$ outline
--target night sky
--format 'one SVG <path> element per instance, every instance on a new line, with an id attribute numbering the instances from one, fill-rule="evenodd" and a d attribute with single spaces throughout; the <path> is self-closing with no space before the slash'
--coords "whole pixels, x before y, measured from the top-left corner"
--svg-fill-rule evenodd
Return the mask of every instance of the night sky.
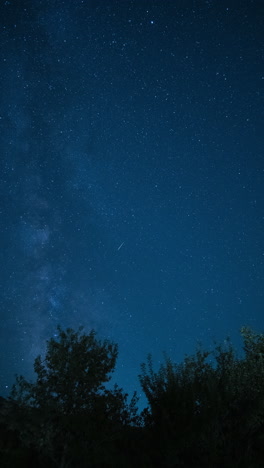
<path id="1" fill-rule="evenodd" d="M 142 362 L 150 351 L 157 365 L 163 360 L 163 350 L 178 362 L 194 351 L 198 340 L 208 347 L 230 336 L 235 346 L 240 345 L 239 328 L 248 325 L 260 332 L 264 330 L 264 223 L 263 86 L 264 0 L 8 0 L 0 0 L 1 41 L 0 165 L 1 316 L 0 339 L 0 394 L 8 395 L 16 373 L 31 377 L 34 358 L 45 351 L 46 340 L 55 335 L 57 326 L 78 328 L 82 324 L 88 333 L 93 327 L 101 338 L 109 338 L 119 344 L 119 356 L 113 381 L 129 392 L 140 388 L 137 379 Z"/>

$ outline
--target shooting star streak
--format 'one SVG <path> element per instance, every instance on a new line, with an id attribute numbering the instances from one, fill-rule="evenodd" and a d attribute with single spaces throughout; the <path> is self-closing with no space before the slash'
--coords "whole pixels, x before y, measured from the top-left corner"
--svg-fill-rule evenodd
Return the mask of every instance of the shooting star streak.
<path id="1" fill-rule="evenodd" d="M 124 244 L 124 242 L 122 242 L 118 248 L 117 250 L 119 251 L 122 247 Z"/>

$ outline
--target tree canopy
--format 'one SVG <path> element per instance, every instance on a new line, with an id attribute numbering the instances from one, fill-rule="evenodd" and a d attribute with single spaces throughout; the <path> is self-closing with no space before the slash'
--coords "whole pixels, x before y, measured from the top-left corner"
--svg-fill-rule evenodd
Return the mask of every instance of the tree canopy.
<path id="1" fill-rule="evenodd" d="M 217 345 L 214 351 L 207 351 L 199 347 L 194 355 L 186 356 L 182 363 L 176 365 L 168 357 L 156 372 L 153 368 L 152 356 L 148 356 L 147 362 L 142 364 L 139 378 L 149 404 L 146 421 L 150 427 L 159 452 L 164 454 L 166 461 L 164 466 L 171 466 L 172 460 L 183 460 L 191 466 L 194 459 L 198 466 L 214 466 L 218 462 L 220 466 L 252 466 L 249 461 L 258 455 L 264 464 L 264 460 L 264 443 L 264 335 L 254 333 L 249 327 L 243 327 L 240 332 L 243 339 L 244 357 L 238 358 L 229 339 L 226 340 L 224 345 Z M 245 465 L 240 465 L 244 461 Z"/>
<path id="2" fill-rule="evenodd" d="M 218 468 L 222 467 L 259 468 L 264 465 L 264 336 L 244 326 L 241 330 L 244 352 L 243 356 L 238 356 L 230 340 L 225 340 L 224 344 L 215 346 L 214 350 L 208 351 L 199 346 L 193 355 L 187 355 L 181 363 L 174 363 L 168 356 L 156 370 L 151 354 L 141 366 L 140 383 L 148 401 L 148 406 L 138 415 L 136 393 L 128 403 L 128 395 L 116 384 L 111 388 L 106 384 L 112 376 L 118 353 L 117 345 L 107 340 L 99 340 L 94 330 L 86 335 L 81 328 L 76 331 L 58 329 L 58 334 L 47 342 L 47 351 L 45 357 L 36 357 L 34 365 L 37 380 L 30 382 L 21 376 L 16 379 L 9 401 L 0 400 L 0 465 L 12 468 L 26 466 L 61 468 L 113 467 L 130 468 L 135 466 L 147 468 L 158 467 L 172 468 L 180 466 Z"/>
<path id="3" fill-rule="evenodd" d="M 76 332 L 69 328 L 64 331 L 58 326 L 58 336 L 50 339 L 47 343 L 47 350 L 45 358 L 37 357 L 34 363 L 34 370 L 37 376 L 36 382 L 32 383 L 28 382 L 22 376 L 18 377 L 12 391 L 11 396 L 19 401 L 30 404 L 32 406 L 37 407 L 50 406 L 66 414 L 76 413 L 85 409 L 89 409 L 94 396 L 100 394 L 105 390 L 104 383 L 108 382 L 115 367 L 118 351 L 117 345 L 112 343 L 107 340 L 101 341 L 97 338 L 94 329 L 88 334 L 82 333 L 83 329 L 79 328 Z"/>
<path id="4" fill-rule="evenodd" d="M 58 334 L 47 342 L 47 349 L 45 357 L 38 356 L 34 363 L 34 370 L 36 374 L 36 379 L 33 383 L 28 381 L 22 376 L 17 376 L 16 381 L 11 393 L 11 402 L 15 403 L 14 410 L 14 428 L 18 430 L 24 445 L 33 447 L 43 455 L 48 456 L 53 462 L 55 466 L 65 466 L 66 460 L 71 463 L 81 455 L 85 457 L 89 453 L 89 460 L 97 458 L 102 460 L 103 452 L 98 452 L 98 447 L 102 444 L 106 445 L 120 436 L 120 432 L 129 424 L 134 425 L 138 423 L 137 408 L 137 398 L 135 392 L 129 404 L 127 395 L 115 384 L 111 390 L 104 385 L 109 381 L 114 370 L 118 352 L 118 346 L 108 340 L 99 340 L 94 330 L 87 334 L 83 333 L 83 329 L 79 328 L 76 332 L 72 329 L 63 330 L 58 326 Z"/>

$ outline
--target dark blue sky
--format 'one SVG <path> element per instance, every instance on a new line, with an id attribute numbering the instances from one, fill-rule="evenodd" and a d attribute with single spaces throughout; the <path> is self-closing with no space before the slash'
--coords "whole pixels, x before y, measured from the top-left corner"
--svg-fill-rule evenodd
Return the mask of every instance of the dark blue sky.
<path id="1" fill-rule="evenodd" d="M 138 388 L 137 376 L 148 352 L 152 352 L 157 364 L 165 350 L 176 362 L 195 350 L 197 340 L 210 347 L 215 339 L 223 341 L 229 334 L 236 346 L 239 342 L 239 328 L 245 324 L 263 332 L 264 225 L 263 91 L 264 79 L 263 56 L 263 1 L 173 0 L 10 0 L 1 2 L 0 11 L 1 32 L 0 183 L 1 209 L 1 267 L 0 394 L 7 394 L 17 372 L 29 376 L 36 354 L 44 352 L 46 340 L 56 333 L 56 325 L 95 328 L 101 337 L 107 337 L 119 344 L 119 356 L 115 381 L 127 391 Z"/>

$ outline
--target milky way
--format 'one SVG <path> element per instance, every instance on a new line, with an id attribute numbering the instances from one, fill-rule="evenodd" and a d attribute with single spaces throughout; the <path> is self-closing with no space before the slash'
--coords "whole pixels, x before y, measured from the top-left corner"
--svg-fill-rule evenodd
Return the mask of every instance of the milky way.
<path id="1" fill-rule="evenodd" d="M 119 344 L 120 353 L 115 379 L 128 392 L 138 387 L 137 375 L 149 351 L 159 363 L 165 350 L 175 361 L 194 350 L 198 339 L 210 347 L 214 339 L 224 340 L 228 334 L 239 345 L 239 327 L 249 325 L 258 330 L 263 328 L 263 280 L 264 276 L 263 213 L 264 192 L 263 133 L 263 39 L 261 1 L 237 2 L 236 8 L 227 2 L 199 1 L 104 1 L 11 0 L 1 3 L 1 105 L 0 109 L 1 167 L 1 319 L 0 354 L 1 394 L 7 394 L 17 372 L 31 377 L 34 357 L 45 350 L 45 341 L 56 333 L 57 325 L 95 329 L 101 337 L 110 338 Z"/>

